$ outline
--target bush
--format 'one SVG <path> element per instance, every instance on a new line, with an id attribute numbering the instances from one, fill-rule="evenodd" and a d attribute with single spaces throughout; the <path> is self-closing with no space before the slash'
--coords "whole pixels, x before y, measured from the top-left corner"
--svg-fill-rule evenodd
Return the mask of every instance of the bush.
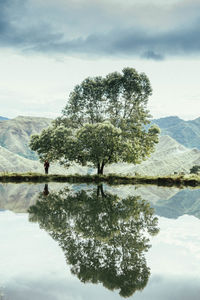
<path id="1" fill-rule="evenodd" d="M 193 166 L 190 170 L 190 174 L 196 174 L 200 173 L 200 166 L 197 165 Z"/>

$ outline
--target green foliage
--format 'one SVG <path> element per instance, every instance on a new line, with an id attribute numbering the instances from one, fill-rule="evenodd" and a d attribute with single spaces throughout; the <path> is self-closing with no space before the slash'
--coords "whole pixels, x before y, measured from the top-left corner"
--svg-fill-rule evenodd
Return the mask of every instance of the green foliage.
<path id="1" fill-rule="evenodd" d="M 123 151 L 121 139 L 121 129 L 114 127 L 111 123 L 107 121 L 107 122 L 91 124 L 86 124 L 76 132 L 78 150 L 83 161 L 79 160 L 82 164 L 88 162 L 92 162 L 97 167 L 100 160 L 104 165 L 109 162 L 109 163 L 118 162 L 121 152 Z"/>
<path id="2" fill-rule="evenodd" d="M 153 214 L 153 210 L 148 203 L 137 196 L 131 196 L 121 199 L 115 194 L 111 194 L 104 191 L 102 185 L 99 185 L 97 190 L 91 189 L 76 192 L 65 189 L 57 193 L 51 193 L 47 196 L 41 193 L 36 204 L 29 208 L 29 219 L 34 222 L 38 222 L 41 228 L 44 228 L 59 244 L 65 255 L 67 263 L 71 265 L 71 270 L 82 282 L 101 283 L 107 288 L 113 290 L 118 288 L 122 297 L 129 297 L 137 290 L 141 290 L 146 286 L 150 274 L 150 270 L 147 266 L 144 253 L 147 252 L 150 246 L 148 234 L 153 235 L 158 234 L 157 219 Z"/>
<path id="3" fill-rule="evenodd" d="M 103 174 L 104 166 L 111 163 L 121 161 L 139 163 L 154 151 L 154 146 L 158 141 L 159 127 L 153 126 L 148 129 L 145 125 L 149 123 L 149 113 L 146 107 L 148 98 L 152 91 L 149 80 L 144 73 L 139 74 L 134 68 L 124 68 L 121 74 L 116 72 L 109 74 L 104 78 L 100 77 L 86 78 L 81 84 L 76 86 L 70 95 L 69 100 L 63 112 L 63 116 L 55 120 L 52 127 L 44 130 L 40 136 L 36 135 L 31 137 L 30 146 L 32 150 L 37 151 L 41 160 L 47 159 L 51 161 L 57 160 L 65 165 L 69 165 L 73 160 L 84 165 L 89 163 L 96 167 L 99 174 Z"/>
<path id="4" fill-rule="evenodd" d="M 74 127 L 79 127 L 86 123 L 95 123 L 102 122 L 105 120 L 111 120 L 112 123 L 117 123 L 123 119 L 133 119 L 133 117 L 139 121 L 148 122 L 146 118 L 149 117 L 148 111 L 146 110 L 146 106 L 148 98 L 152 94 L 152 89 L 148 77 L 143 73 L 139 74 L 134 68 L 124 68 L 121 74 L 116 72 L 108 74 L 105 78 L 100 77 L 86 78 L 81 84 L 76 86 L 70 95 L 69 100 L 63 112 L 64 116 L 72 122 Z"/>
<path id="5" fill-rule="evenodd" d="M 200 172 L 200 166 L 198 165 L 193 166 L 190 170 L 190 174 L 199 174 Z"/>

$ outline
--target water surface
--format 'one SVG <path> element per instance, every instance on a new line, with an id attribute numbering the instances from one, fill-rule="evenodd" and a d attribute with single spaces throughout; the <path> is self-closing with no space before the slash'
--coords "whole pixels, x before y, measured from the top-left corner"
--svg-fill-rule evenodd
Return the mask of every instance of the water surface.
<path id="1" fill-rule="evenodd" d="M 148 186 L 106 186 L 55 184 L 44 185 L 18 184 L 0 185 L 0 283 L 1 299 L 18 300 L 67 299 L 71 300 L 85 299 L 121 299 L 126 296 L 130 299 L 199 299 L 200 285 L 200 190 L 194 190 Z"/>

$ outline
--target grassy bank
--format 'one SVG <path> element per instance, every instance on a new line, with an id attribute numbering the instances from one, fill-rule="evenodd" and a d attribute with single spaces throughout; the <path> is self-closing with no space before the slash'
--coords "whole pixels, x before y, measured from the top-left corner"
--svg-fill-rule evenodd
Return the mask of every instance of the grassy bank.
<path id="1" fill-rule="evenodd" d="M 153 184 L 161 186 L 200 186 L 200 176 L 194 175 L 182 175 L 160 176 L 123 176 L 114 174 L 104 175 L 98 176 L 100 175 L 61 175 L 51 174 L 47 175 L 36 173 L 0 173 L 0 182 L 7 183 L 11 182 L 16 183 L 28 182 L 32 183 L 53 182 L 58 182 L 81 183 L 95 183 L 106 182 L 110 184 Z"/>

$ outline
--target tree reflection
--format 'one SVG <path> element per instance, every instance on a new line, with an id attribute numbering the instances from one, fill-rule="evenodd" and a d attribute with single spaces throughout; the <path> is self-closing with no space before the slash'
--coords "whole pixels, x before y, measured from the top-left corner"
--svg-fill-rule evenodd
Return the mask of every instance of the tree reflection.
<path id="1" fill-rule="evenodd" d="M 153 215 L 153 210 L 147 202 L 138 196 L 131 196 L 121 199 L 115 194 L 104 192 L 102 186 L 98 186 L 97 190 L 83 190 L 76 192 L 72 192 L 67 189 L 64 189 L 57 193 L 50 193 L 48 196 L 41 193 L 36 204 L 30 207 L 29 212 L 29 217 L 30 221 L 37 222 L 57 241 L 63 250 L 66 258 L 67 263 L 71 265 L 71 271 L 83 282 L 102 283 L 107 288 L 112 290 L 116 289 L 120 289 L 120 295 L 124 297 L 129 297 L 137 290 L 141 290 L 146 286 L 150 274 L 150 270 L 147 266 L 144 253 L 150 248 L 148 234 L 153 235 L 158 234 L 157 219 Z"/>

